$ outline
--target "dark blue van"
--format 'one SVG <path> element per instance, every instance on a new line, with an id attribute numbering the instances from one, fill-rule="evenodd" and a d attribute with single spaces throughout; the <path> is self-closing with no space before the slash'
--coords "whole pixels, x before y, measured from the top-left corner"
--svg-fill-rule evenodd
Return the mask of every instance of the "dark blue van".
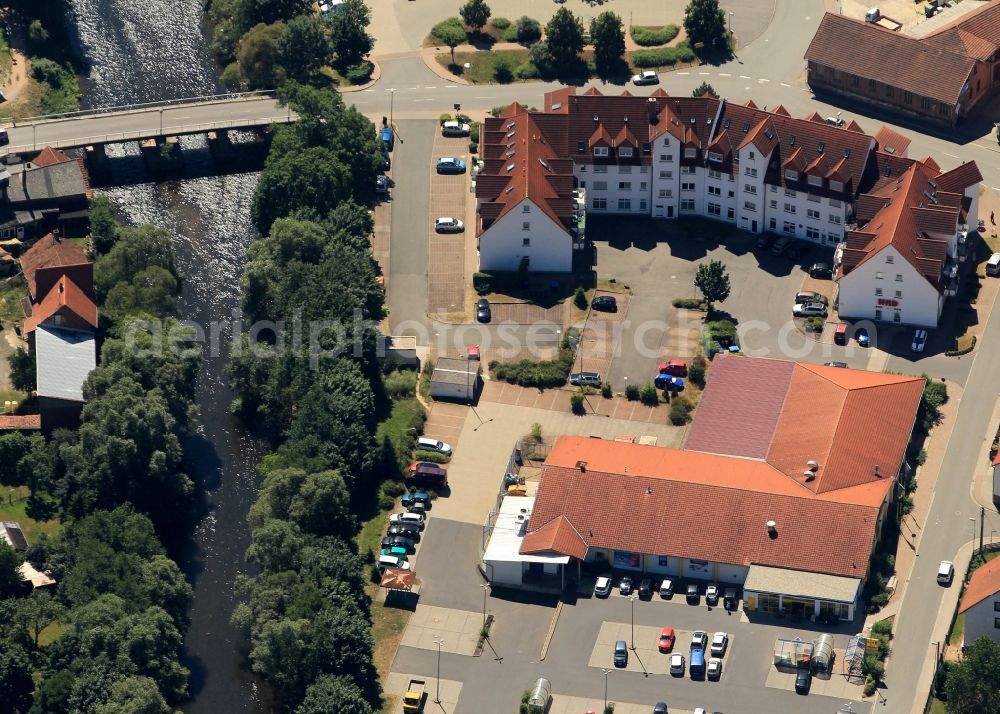
<path id="1" fill-rule="evenodd" d="M 705 659 L 704 650 L 697 648 L 692 648 L 690 653 L 689 668 L 690 674 L 692 679 L 703 679 L 705 675 Z"/>
<path id="2" fill-rule="evenodd" d="M 394 133 L 391 127 L 386 126 L 381 129 L 380 136 L 385 150 L 391 152 L 394 147 Z"/>

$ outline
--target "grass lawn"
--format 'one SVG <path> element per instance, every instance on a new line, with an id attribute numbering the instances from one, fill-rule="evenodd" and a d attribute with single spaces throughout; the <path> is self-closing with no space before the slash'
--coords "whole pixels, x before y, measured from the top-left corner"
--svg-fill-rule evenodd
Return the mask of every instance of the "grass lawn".
<path id="1" fill-rule="evenodd" d="M 956 617 L 948 634 L 947 643 L 955 645 L 962 642 L 964 631 L 964 614 L 960 613 L 956 615 Z"/>
<path id="2" fill-rule="evenodd" d="M 530 53 L 526 50 L 498 50 L 500 51 L 455 52 L 453 64 L 451 53 L 441 53 L 436 56 L 437 61 L 446 69 L 462 77 L 472 83 L 481 84 L 495 82 L 495 68 L 497 59 L 502 57 L 507 60 L 512 71 L 530 59 Z M 473 66 L 467 69 L 463 67 L 468 62 Z"/>
<path id="3" fill-rule="evenodd" d="M 24 318 L 24 313 L 21 300 L 26 296 L 26 284 L 23 277 L 17 276 L 0 284 L 0 324 L 7 326 Z"/>
<path id="4" fill-rule="evenodd" d="M 929 705 L 924 714 L 947 714 L 947 708 L 944 702 L 932 696 L 929 701 Z"/>
<path id="5" fill-rule="evenodd" d="M 393 446 L 396 454 L 400 455 L 400 467 L 405 466 L 404 458 L 408 461 L 409 452 L 416 437 L 416 430 L 420 430 L 426 418 L 426 413 L 423 407 L 416 398 L 394 400 L 389 416 L 379 424 L 376 433 L 376 442 L 381 443 L 387 436 Z"/>
<path id="6" fill-rule="evenodd" d="M 970 349 L 976 336 L 969 334 L 965 334 L 956 338 L 956 351 L 964 351 Z"/>
<path id="7" fill-rule="evenodd" d="M 65 630 L 65 626 L 58 621 L 51 624 L 43 630 L 41 632 L 39 636 L 39 646 L 44 647 L 60 638 Z"/>
<path id="8" fill-rule="evenodd" d="M 25 512 L 29 490 L 25 487 L 17 487 L 0 490 L 0 497 L 2 501 L 0 505 L 0 520 L 9 520 L 19 522 L 30 545 L 42 532 L 53 536 L 60 526 L 59 520 L 43 521 L 37 521 L 27 516 Z"/>

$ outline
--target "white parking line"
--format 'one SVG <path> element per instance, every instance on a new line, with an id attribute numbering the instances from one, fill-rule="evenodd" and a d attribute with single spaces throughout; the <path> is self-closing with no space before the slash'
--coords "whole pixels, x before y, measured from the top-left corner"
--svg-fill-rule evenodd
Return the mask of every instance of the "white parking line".
<path id="1" fill-rule="evenodd" d="M 362 90 L 362 92 L 375 92 L 376 90 L 370 88 L 368 89 Z"/>
<path id="2" fill-rule="evenodd" d="M 790 85 L 786 83 L 782 82 L 779 84 L 783 87 L 790 88 L 791 85 Z"/>
<path id="3" fill-rule="evenodd" d="M 719 76 L 724 77 L 730 77 L 733 76 L 729 73 L 720 73 Z"/>
<path id="4" fill-rule="evenodd" d="M 427 102 L 434 101 L 434 99 L 432 98 L 423 98 L 421 99 L 416 99 L 412 100 L 414 103 L 419 102 Z"/>
<path id="5" fill-rule="evenodd" d="M 457 85 L 455 85 L 451 84 L 453 85 L 448 85 L 444 86 L 444 89 L 450 89 L 457 88 Z"/>
<path id="6" fill-rule="evenodd" d="M 428 87 L 424 87 L 424 89 L 435 89 L 438 87 L 432 86 L 426 86 Z"/>
<path id="7" fill-rule="evenodd" d="M 958 159 L 959 157 L 953 154 L 951 154 L 947 152 L 941 152 L 944 154 L 949 157 Z"/>
<path id="8" fill-rule="evenodd" d="M 744 75 L 739 75 L 739 78 L 744 79 L 751 79 L 751 77 Z"/>
<path id="9" fill-rule="evenodd" d="M 678 72 L 675 74 L 680 75 L 684 75 L 682 76 L 690 75 L 690 72 Z"/>
<path id="10" fill-rule="evenodd" d="M 477 96 L 473 98 L 480 99 L 493 99 L 497 97 L 493 96 Z"/>
<path id="11" fill-rule="evenodd" d="M 709 72 L 699 72 L 699 76 L 700 75 L 706 76 L 710 74 Z"/>
<path id="12" fill-rule="evenodd" d="M 769 83 L 771 80 L 763 78 L 757 80 L 760 83 Z"/>

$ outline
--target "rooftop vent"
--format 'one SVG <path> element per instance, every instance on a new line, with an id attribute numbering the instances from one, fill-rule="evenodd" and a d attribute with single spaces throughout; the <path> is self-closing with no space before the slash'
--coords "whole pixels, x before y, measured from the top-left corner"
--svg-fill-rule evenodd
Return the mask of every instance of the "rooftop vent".
<path id="1" fill-rule="evenodd" d="M 577 468 L 579 469 L 581 473 L 585 473 L 586 471 L 587 462 L 581 460 L 576 463 Z"/>
<path id="2" fill-rule="evenodd" d="M 626 125 L 629 121 L 629 116 L 627 115 L 626 114 L 623 118 L 624 123 L 626 123 Z"/>
<path id="3" fill-rule="evenodd" d="M 516 164 L 513 161 L 506 166 L 506 171 L 510 172 L 514 169 Z"/>
<path id="4" fill-rule="evenodd" d="M 844 157 L 846 158 L 850 158 L 851 154 L 851 150 L 849 147 L 844 149 Z"/>
<path id="5" fill-rule="evenodd" d="M 825 150 L 825 143 L 821 142 L 818 145 L 817 150 L 820 154 L 821 153 Z"/>
<path id="6" fill-rule="evenodd" d="M 562 105 L 561 103 L 556 103 L 552 105 L 551 108 L 553 111 L 556 110 L 560 109 Z"/>
<path id="7" fill-rule="evenodd" d="M 812 471 L 816 471 L 817 470 L 819 465 L 818 464 L 815 460 L 810 460 L 806 462 L 807 468 Z"/>
<path id="8" fill-rule="evenodd" d="M 794 146 L 796 141 L 796 136 L 792 134 L 789 138 L 789 146 Z"/>
<path id="9" fill-rule="evenodd" d="M 598 123 L 599 121 L 599 115 L 595 114 L 593 116 L 593 121 L 594 123 Z"/>
<path id="10" fill-rule="evenodd" d="M 647 486 L 644 490 L 644 491 L 646 495 L 651 495 L 653 492 L 651 487 Z"/>
<path id="11" fill-rule="evenodd" d="M 514 189 L 513 185 L 509 185 L 505 190 L 505 193 L 510 193 Z"/>
<path id="12" fill-rule="evenodd" d="M 813 481 L 817 475 L 812 470 L 807 470 L 803 472 L 804 481 L 808 482 Z"/>
<path id="13" fill-rule="evenodd" d="M 773 520 L 769 520 L 766 524 L 767 529 L 769 537 L 773 539 L 777 537 L 777 523 Z"/>
<path id="14" fill-rule="evenodd" d="M 691 117 L 690 122 L 692 125 L 696 124 L 696 119 L 695 117 Z"/>
<path id="15" fill-rule="evenodd" d="M 874 470 L 877 478 L 881 478 L 880 467 L 879 465 L 875 465 Z"/>

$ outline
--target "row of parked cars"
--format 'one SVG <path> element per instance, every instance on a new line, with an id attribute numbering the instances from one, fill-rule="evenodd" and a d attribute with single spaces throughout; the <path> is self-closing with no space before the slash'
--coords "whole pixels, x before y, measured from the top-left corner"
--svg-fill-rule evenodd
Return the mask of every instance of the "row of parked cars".
<path id="1" fill-rule="evenodd" d="M 630 573 L 620 576 L 617 586 L 621 595 L 628 596 L 635 592 L 640 599 L 651 599 L 655 592 L 663 599 L 670 599 L 674 596 L 676 581 L 672 578 L 657 578 L 649 575 L 641 576 L 636 585 L 636 580 Z M 717 606 L 721 598 L 725 608 L 731 611 L 736 609 L 738 602 L 738 590 L 734 588 L 727 588 L 723 591 L 718 584 L 708 583 L 703 590 L 708 606 Z M 614 588 L 614 577 L 610 575 L 603 575 L 596 578 L 594 593 L 596 597 L 605 598 L 609 596 Z M 688 603 L 695 605 L 700 603 L 703 588 L 699 583 L 692 581 L 685 585 L 685 596 Z"/>

